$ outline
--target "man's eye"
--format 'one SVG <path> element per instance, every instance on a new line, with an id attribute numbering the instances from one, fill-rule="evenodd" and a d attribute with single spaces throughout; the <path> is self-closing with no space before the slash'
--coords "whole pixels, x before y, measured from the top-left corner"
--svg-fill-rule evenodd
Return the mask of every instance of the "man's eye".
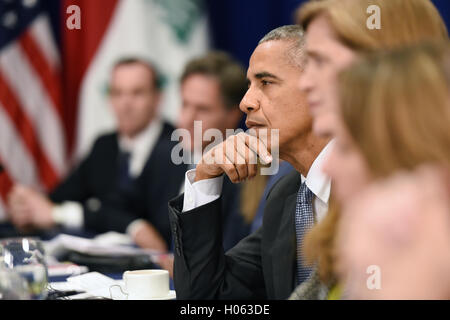
<path id="1" fill-rule="evenodd" d="M 208 113 L 210 112 L 210 108 L 206 107 L 203 107 L 199 106 L 198 108 L 197 106 L 197 111 L 201 113 Z"/>
<path id="2" fill-rule="evenodd" d="M 310 55 L 312 56 L 308 56 L 306 64 L 308 65 L 309 64 L 313 65 L 320 66 L 322 65 L 324 61 L 323 57 L 316 55 Z"/>
<path id="3" fill-rule="evenodd" d="M 266 80 L 262 80 L 261 82 L 262 86 L 265 86 L 271 83 L 271 82 Z"/>
<path id="4" fill-rule="evenodd" d="M 147 92 L 144 90 L 135 90 L 133 93 L 134 96 L 142 96 L 146 94 Z"/>
<path id="5" fill-rule="evenodd" d="M 317 66 L 322 66 L 325 62 L 325 58 L 320 56 L 317 56 L 315 60 Z"/>

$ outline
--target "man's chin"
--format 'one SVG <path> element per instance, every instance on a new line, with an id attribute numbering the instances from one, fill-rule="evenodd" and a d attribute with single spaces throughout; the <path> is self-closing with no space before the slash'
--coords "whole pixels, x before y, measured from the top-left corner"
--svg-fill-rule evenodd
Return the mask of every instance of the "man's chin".
<path id="1" fill-rule="evenodd" d="M 262 126 L 256 126 L 251 128 L 246 132 L 249 134 L 249 135 L 257 137 L 257 138 L 262 140 L 265 142 L 269 137 L 270 139 L 270 130 L 268 127 Z"/>
<path id="2" fill-rule="evenodd" d="M 278 152 L 279 144 L 279 130 L 271 129 L 267 127 L 263 126 L 259 126 L 257 127 L 253 127 L 247 131 L 248 134 L 257 137 L 264 144 L 268 151 L 272 154 L 273 150 Z M 275 150 L 272 149 L 277 149 Z"/>

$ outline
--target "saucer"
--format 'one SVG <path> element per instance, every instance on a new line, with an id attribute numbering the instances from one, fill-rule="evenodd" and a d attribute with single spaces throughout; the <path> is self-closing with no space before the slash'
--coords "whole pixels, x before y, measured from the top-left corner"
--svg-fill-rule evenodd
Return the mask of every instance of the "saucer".
<path id="1" fill-rule="evenodd" d="M 111 286 L 109 289 L 109 294 L 108 298 L 110 298 L 113 300 L 172 300 L 176 299 L 176 291 L 174 290 L 169 290 L 169 293 L 165 296 L 149 298 L 128 298 L 128 296 L 125 289 L 125 284 L 123 280 L 116 280 L 116 287 L 120 287 L 120 290 L 115 290 L 114 294 L 112 294 L 111 290 Z"/>
<path id="2" fill-rule="evenodd" d="M 175 290 L 170 290 L 167 296 L 161 297 L 157 297 L 149 299 L 145 299 L 148 300 L 172 300 L 176 299 L 176 294 Z"/>
<path id="3" fill-rule="evenodd" d="M 131 297 L 127 300 L 172 300 L 176 298 L 176 292 L 174 290 L 170 290 L 168 294 L 168 295 L 160 297 L 146 298 L 131 298 Z"/>
<path id="4" fill-rule="evenodd" d="M 112 299 L 115 300 L 175 300 L 176 298 L 176 294 L 175 290 L 170 290 L 168 294 L 169 295 L 159 297 L 147 298 L 127 298 L 127 297 L 123 292 L 118 294 L 116 293 Z"/>

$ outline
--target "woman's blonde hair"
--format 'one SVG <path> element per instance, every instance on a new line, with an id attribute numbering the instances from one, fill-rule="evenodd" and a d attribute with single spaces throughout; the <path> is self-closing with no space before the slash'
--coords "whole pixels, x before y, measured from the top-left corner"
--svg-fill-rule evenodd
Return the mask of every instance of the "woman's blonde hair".
<path id="1" fill-rule="evenodd" d="M 412 169 L 421 163 L 434 162 L 450 166 L 450 82 L 446 70 L 450 61 L 450 51 L 449 42 L 442 44 L 424 44 L 387 53 L 370 56 L 339 74 L 339 88 L 342 119 L 353 140 L 361 151 L 374 177 L 384 177 L 400 169 Z"/>
<path id="2" fill-rule="evenodd" d="M 424 163 L 434 163 L 450 167 L 450 42 L 430 43 L 388 52 L 371 55 L 344 70 L 338 77 L 342 120 L 353 141 L 362 153 L 374 178 L 386 177 L 398 170 L 411 170 Z M 336 258 L 334 247 L 334 238 L 339 217 L 339 211 L 335 203 L 330 208 L 327 217 L 306 236 L 305 252 L 310 262 L 320 260 L 319 273 L 323 282 L 329 282 L 334 279 L 333 265 Z"/>
<path id="3" fill-rule="evenodd" d="M 297 22 L 307 31 L 309 24 L 316 18 L 320 16 L 326 16 L 338 39 L 346 46 L 361 54 L 365 55 L 384 50 L 390 50 L 427 41 L 440 41 L 448 39 L 448 31 L 438 11 L 430 0 L 311 0 L 300 7 L 296 13 Z M 319 274 L 323 282 L 330 284 L 334 279 L 333 265 L 335 260 L 333 250 L 335 229 L 339 218 L 339 206 L 331 197 L 329 212 L 322 222 L 318 224 L 306 235 L 304 248 L 307 261 L 311 263 L 318 261 Z M 380 7 L 380 29 L 368 29 L 366 20 L 371 16 L 367 12 L 367 8 L 372 5 Z M 348 88 L 355 94 L 355 88 Z"/>
<path id="4" fill-rule="evenodd" d="M 357 52 L 369 52 L 381 49 L 392 49 L 407 44 L 414 43 L 420 40 L 437 40 L 449 37 L 445 24 L 437 10 L 430 0 L 318 0 L 308 2 L 299 8 L 296 15 L 297 21 L 306 31 L 312 20 L 319 16 L 325 15 L 340 42 Z M 380 29 L 369 29 L 366 22 L 370 16 L 366 9 L 375 4 L 379 8 L 380 20 Z"/>

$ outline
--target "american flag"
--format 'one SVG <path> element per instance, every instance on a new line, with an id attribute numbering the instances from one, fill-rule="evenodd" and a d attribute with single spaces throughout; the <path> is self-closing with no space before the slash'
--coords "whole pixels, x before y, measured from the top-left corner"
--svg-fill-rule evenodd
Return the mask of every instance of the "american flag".
<path id="1" fill-rule="evenodd" d="M 66 157 L 66 145 L 64 128 L 60 70 L 61 70 L 60 55 L 51 30 L 49 17 L 43 9 L 39 0 L 0 0 L 0 162 L 4 169 L 0 174 L 0 218 L 4 212 L 5 201 L 12 185 L 17 182 L 46 191 L 53 188 L 65 171 Z"/>

